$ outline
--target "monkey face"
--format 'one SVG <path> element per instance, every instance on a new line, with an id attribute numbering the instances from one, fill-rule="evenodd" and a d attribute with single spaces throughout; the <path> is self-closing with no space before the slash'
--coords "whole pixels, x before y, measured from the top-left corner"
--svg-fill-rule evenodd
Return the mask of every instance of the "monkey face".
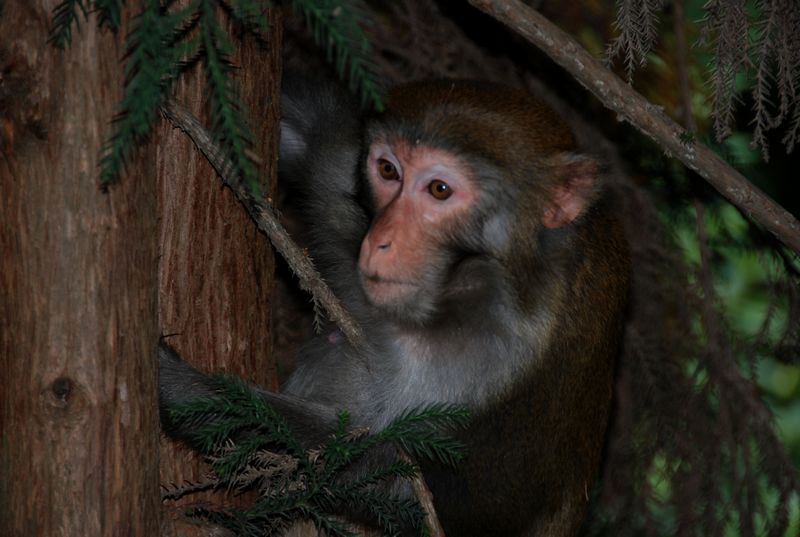
<path id="1" fill-rule="evenodd" d="M 422 145 L 414 145 L 403 139 L 379 138 L 370 145 L 366 166 L 366 176 L 376 215 L 361 245 L 359 263 L 362 285 L 371 304 L 405 318 L 422 321 L 434 309 L 445 277 L 454 256 L 449 246 L 479 195 L 477 186 L 468 167 L 461 159 L 444 150 Z"/>

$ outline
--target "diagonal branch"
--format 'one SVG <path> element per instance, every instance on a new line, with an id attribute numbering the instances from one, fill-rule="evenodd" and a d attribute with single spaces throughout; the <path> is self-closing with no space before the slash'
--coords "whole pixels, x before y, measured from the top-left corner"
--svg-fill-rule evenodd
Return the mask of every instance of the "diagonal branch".
<path id="1" fill-rule="evenodd" d="M 696 141 L 686 141 L 686 131 L 659 108 L 648 101 L 604 66 L 570 36 L 536 11 L 517 0 L 468 0 L 472 5 L 507 25 L 535 45 L 574 77 L 606 106 L 614 111 L 640 131 L 705 179 L 727 199 L 739 208 L 754 222 L 764 227 L 790 248 L 800 254 L 800 221 L 770 198 L 706 146 Z"/>
<path id="2" fill-rule="evenodd" d="M 162 108 L 162 112 L 173 125 L 185 132 L 207 159 L 226 185 L 232 189 L 260 230 L 266 233 L 276 250 L 282 255 L 298 278 L 302 288 L 311 294 L 315 302 L 319 302 L 326 310 L 331 320 L 335 322 L 350 342 L 357 347 L 363 346 L 364 342 L 363 334 L 359 325 L 344 308 L 316 270 L 311 260 L 293 240 L 279 221 L 269 201 L 253 195 L 242 186 L 239 181 L 231 180 L 235 171 L 232 163 L 214 141 L 211 135 L 198 119 L 172 99 L 168 99 Z"/>

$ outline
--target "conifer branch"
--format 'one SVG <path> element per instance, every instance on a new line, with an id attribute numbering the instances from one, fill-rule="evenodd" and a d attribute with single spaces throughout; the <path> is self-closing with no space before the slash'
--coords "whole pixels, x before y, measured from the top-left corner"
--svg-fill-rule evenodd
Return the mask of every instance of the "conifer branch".
<path id="1" fill-rule="evenodd" d="M 48 43 L 62 50 L 71 42 L 73 24 L 79 28 L 78 15 L 77 11 L 79 7 L 86 21 L 88 17 L 90 8 L 89 0 L 62 0 L 53 10 L 53 17 L 48 37 Z M 119 28 L 121 17 L 122 0 L 92 0 L 90 10 L 98 13 L 98 25 L 115 31 Z"/>
<path id="2" fill-rule="evenodd" d="M 299 248 L 279 221 L 271 205 L 271 201 L 260 198 L 248 191 L 240 184 L 233 180 L 233 167 L 226 155 L 216 144 L 211 135 L 194 116 L 171 99 L 164 103 L 162 111 L 172 124 L 186 133 L 209 161 L 225 184 L 231 188 L 257 225 L 269 238 L 276 250 L 282 255 L 298 278 L 301 287 L 312 295 L 326 310 L 331 320 L 335 322 L 347 339 L 357 347 L 362 347 L 365 343 L 362 331 L 358 324 L 344 308 L 321 277 L 306 254 Z"/>
<path id="3" fill-rule="evenodd" d="M 615 56 L 622 53 L 624 58 L 628 83 L 632 82 L 634 70 L 638 67 L 644 67 L 647 62 L 647 57 L 654 45 L 658 36 L 657 28 L 658 14 L 663 6 L 662 0 L 617 0 L 617 17 L 614 23 L 614 27 L 619 34 L 606 49 L 606 61 L 609 65 Z"/>
<path id="4" fill-rule="evenodd" d="M 256 35 L 265 35 L 269 30 L 268 18 L 264 16 L 265 3 L 260 0 L 232 0 L 229 2 L 230 12 L 234 19 L 250 32 Z"/>
<path id="5" fill-rule="evenodd" d="M 190 0 L 183 9 L 174 9 L 173 3 L 159 0 L 143 0 L 140 14 L 135 19 L 127 39 L 126 79 L 123 97 L 114 120 L 112 134 L 102 148 L 100 180 L 103 190 L 119 176 L 132 151 L 151 132 L 159 108 L 169 94 L 171 87 L 187 63 L 200 59 L 203 63 L 209 100 L 209 115 L 216 142 L 226 153 L 232 167 L 228 180 L 235 179 L 256 195 L 260 192 L 255 166 L 250 156 L 252 138 L 238 94 L 230 59 L 234 46 L 217 19 L 219 5 L 236 21 L 253 34 L 262 35 L 268 30 L 268 19 L 263 15 L 264 3 L 258 0 Z M 320 46 L 326 49 L 340 76 L 349 79 L 351 88 L 360 92 L 364 101 L 381 108 L 381 91 L 376 81 L 375 66 L 370 57 L 371 46 L 361 26 L 367 24 L 368 16 L 358 0 L 349 0 L 345 6 L 338 0 L 293 0 L 294 8 L 303 14 Z M 78 25 L 78 8 L 87 18 L 90 7 L 98 15 L 98 25 L 116 31 L 119 27 L 123 0 L 64 0 L 55 7 L 48 42 L 62 50 L 70 42 L 73 25 Z"/>
<path id="6" fill-rule="evenodd" d="M 359 0 L 291 0 L 291 6 L 305 21 L 317 45 L 327 51 L 327 60 L 335 65 L 339 79 L 348 80 L 351 91 L 357 92 L 361 96 L 363 105 L 372 105 L 378 111 L 383 109 L 382 96 L 383 92 L 377 81 L 377 68 L 371 56 L 372 46 L 362 27 L 370 21 L 366 10 Z"/>
<path id="7" fill-rule="evenodd" d="M 161 500 L 177 500 L 187 495 L 213 489 L 219 487 L 219 479 L 210 476 L 206 476 L 195 482 L 187 482 L 179 485 L 175 484 L 161 485 L 162 490 L 161 495 Z"/>
<path id="8" fill-rule="evenodd" d="M 254 165 L 247 154 L 247 149 L 252 146 L 252 135 L 241 112 L 242 107 L 232 77 L 232 66 L 229 59 L 234 47 L 217 21 L 215 1 L 211 0 L 200 0 L 200 31 L 202 46 L 204 53 L 204 67 L 209 97 L 209 113 L 212 125 L 212 130 L 218 143 L 233 165 L 233 170 L 238 182 L 242 182 L 254 194 L 260 193 L 260 187 Z"/>
<path id="9" fill-rule="evenodd" d="M 84 20 L 88 19 L 88 12 L 86 0 L 62 0 L 53 10 L 53 17 L 48 37 L 48 42 L 55 47 L 63 50 L 71 41 L 73 24 L 79 28 L 78 14 L 77 10 L 79 7 L 84 16 Z"/>
<path id="10" fill-rule="evenodd" d="M 381 451 L 372 463 L 360 462 L 365 453 L 383 444 L 406 445 L 424 445 L 434 434 L 446 440 L 450 425 L 463 424 L 467 414 L 461 407 L 440 405 L 409 411 L 389 424 L 387 434 L 370 435 L 350 430 L 349 413 L 341 411 L 335 433 L 317 450 L 303 451 L 293 436 L 284 419 L 271 409 L 258 393 L 235 377 L 216 377 L 215 397 L 185 403 L 171 412 L 172 420 L 191 423 L 197 432 L 197 441 L 205 446 L 214 474 L 197 482 L 165 487 L 164 497 L 173 499 L 202 490 L 227 488 L 239 492 L 255 489 L 259 494 L 251 505 L 233 510 L 199 509 L 195 515 L 234 531 L 239 535 L 272 535 L 285 527 L 286 522 L 300 518 L 311 520 L 319 529 L 334 535 L 355 535 L 350 526 L 335 517 L 344 508 L 369 515 L 386 535 L 396 535 L 407 527 L 413 529 L 418 536 L 431 535 L 425 520 L 430 520 L 436 536 L 441 534 L 432 505 L 424 509 L 416 499 L 393 495 L 387 485 L 397 480 L 419 479 L 419 468 L 398 451 Z M 342 479 L 340 472 L 355 463 L 364 464 L 364 473 L 358 477 Z M 461 457 L 460 448 L 453 447 L 443 458 L 456 461 Z M 206 420 L 209 415 L 224 419 Z"/>
<path id="11" fill-rule="evenodd" d="M 456 405 L 440 404 L 434 404 L 403 413 L 384 429 L 372 437 L 374 442 L 389 442 L 396 443 L 407 453 L 418 458 L 436 461 L 451 466 L 456 466 L 465 447 L 453 438 L 441 434 L 441 430 L 452 430 L 465 427 L 469 416 L 465 408 Z"/>
<path id="12" fill-rule="evenodd" d="M 113 31 L 118 31 L 121 21 L 121 15 L 123 0 L 94 0 L 94 9 L 98 14 L 98 23 L 101 28 L 105 27 Z"/>
<path id="13" fill-rule="evenodd" d="M 797 32 L 800 25 L 800 3 L 777 0 L 764 0 L 759 3 L 762 19 L 757 25 L 755 35 L 755 79 L 752 91 L 755 113 L 753 120 L 754 128 L 751 146 L 760 148 L 764 161 L 769 159 L 767 132 L 785 123 L 787 124 L 787 131 L 782 141 L 789 153 L 793 150 L 798 132 L 797 120 L 800 116 L 800 39 Z M 777 102 L 773 102 L 773 96 L 777 96 Z"/>
<path id="14" fill-rule="evenodd" d="M 158 117 L 158 110 L 177 76 L 176 42 L 175 38 L 176 30 L 187 13 L 185 9 L 172 14 L 162 14 L 159 0 L 148 0 L 143 4 L 141 13 L 132 21 L 132 27 L 127 40 L 126 82 L 123 97 L 114 120 L 112 134 L 103 147 L 101 159 L 101 184 L 105 187 L 119 176 L 131 152 L 151 131 Z"/>
<path id="15" fill-rule="evenodd" d="M 571 37 L 540 14 L 518 0 L 469 0 L 471 4 L 515 30 L 536 46 L 567 71 L 603 103 L 664 149 L 668 154 L 677 158 L 707 181 L 754 222 L 764 227 L 791 249 L 800 253 L 800 221 L 770 198 L 706 146 L 698 142 L 687 143 L 684 129 L 605 67 Z"/>
<path id="16" fill-rule="evenodd" d="M 709 45 L 714 51 L 711 69 L 711 78 L 713 85 L 713 103 L 712 116 L 714 120 L 714 129 L 718 141 L 730 136 L 734 109 L 737 99 L 735 87 L 735 76 L 742 68 L 749 53 L 749 44 L 744 0 L 723 1 L 719 0 L 710 0 L 705 6 L 705 13 L 701 43 Z"/>

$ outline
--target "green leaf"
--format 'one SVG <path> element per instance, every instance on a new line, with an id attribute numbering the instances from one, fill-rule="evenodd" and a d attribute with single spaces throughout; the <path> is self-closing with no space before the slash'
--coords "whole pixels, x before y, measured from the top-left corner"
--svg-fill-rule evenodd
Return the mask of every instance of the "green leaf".
<path id="1" fill-rule="evenodd" d="M 412 479 L 419 475 L 419 469 L 413 464 L 403 460 L 398 460 L 387 466 L 374 469 L 358 479 L 347 484 L 343 489 L 349 493 L 365 489 L 369 487 L 389 480 L 393 478 Z"/>
<path id="2" fill-rule="evenodd" d="M 106 27 L 113 31 L 119 30 L 123 0 L 94 0 L 95 11 L 98 13 L 98 23 L 100 27 Z"/>
<path id="3" fill-rule="evenodd" d="M 232 17 L 245 27 L 249 31 L 259 35 L 265 35 L 269 30 L 268 18 L 264 15 L 265 11 L 265 2 L 258 0 L 233 0 L 230 4 Z"/>
<path id="4" fill-rule="evenodd" d="M 115 118 L 111 137 L 104 145 L 101 158 L 101 184 L 106 186 L 118 177 L 133 148 L 145 138 L 154 125 L 166 91 L 176 76 L 176 67 L 171 53 L 175 46 L 173 37 L 175 26 L 173 16 L 163 12 L 157 0 L 149 0 L 143 4 L 141 13 L 132 21 L 132 28 L 127 38 L 127 60 L 125 68 L 126 80 L 122 99 Z"/>
<path id="5" fill-rule="evenodd" d="M 72 27 L 73 23 L 79 28 L 77 9 L 79 6 L 84 16 L 84 20 L 88 19 L 88 11 L 84 0 L 62 0 L 53 10 L 53 18 L 47 41 L 53 46 L 60 49 L 65 49 L 67 45 L 71 43 L 72 31 Z"/>
<path id="6" fill-rule="evenodd" d="M 224 375 L 218 375 L 212 378 L 216 395 L 210 398 L 203 398 L 176 406 L 169 411 L 171 419 L 184 423 L 194 424 L 196 438 L 203 447 L 203 452 L 210 453 L 234 439 L 247 446 L 253 451 L 268 446 L 276 446 L 295 456 L 304 456 L 305 452 L 294 437 L 286 420 L 279 414 L 252 388 L 238 378 Z M 244 439 L 235 438 L 239 432 L 247 432 L 248 436 Z"/>
<path id="7" fill-rule="evenodd" d="M 447 430 L 457 429 L 465 427 L 469 419 L 469 412 L 463 407 L 457 405 L 443 404 L 435 404 L 410 410 L 399 416 L 382 431 L 373 436 L 373 441 L 389 441 L 395 443 L 408 453 L 419 458 L 437 461 L 454 467 L 463 458 L 464 452 L 463 444 L 446 434 Z"/>
<path id="8" fill-rule="evenodd" d="M 260 194 L 260 187 L 255 167 L 247 154 L 247 150 L 252 144 L 252 136 L 241 112 L 242 107 L 232 76 L 233 68 L 228 58 L 234 49 L 226 34 L 219 25 L 216 15 L 214 3 L 210 0 L 203 0 L 201 4 L 200 31 L 202 46 L 205 53 L 204 64 L 209 101 L 209 114 L 216 141 L 230 159 L 238 179 L 254 194 Z"/>
<path id="9" fill-rule="evenodd" d="M 292 0 L 291 4 L 296 13 L 302 16 L 311 32 L 317 45 L 327 51 L 328 62 L 333 63 L 340 78 L 348 81 L 351 89 L 360 95 L 363 103 L 372 106 L 379 111 L 383 110 L 383 91 L 378 82 L 377 68 L 372 60 L 372 48 L 362 26 L 370 26 L 370 20 L 363 3 L 359 0 Z"/>
<path id="10" fill-rule="evenodd" d="M 308 453 L 302 450 L 292 435 L 286 420 L 267 404 L 260 393 L 235 377 L 215 376 L 212 385 L 215 396 L 189 402 L 173 410 L 172 419 L 187 420 L 195 425 L 199 440 L 208 447 L 207 452 L 215 454 L 212 466 L 221 486 L 237 488 L 247 484 L 259 489 L 258 499 L 246 509 L 201 510 L 196 515 L 224 526 L 239 535 L 278 535 L 290 520 L 309 519 L 325 534 L 345 536 L 354 535 L 350 525 L 335 518 L 343 505 L 351 506 L 358 512 L 369 514 L 377 523 L 385 535 L 398 535 L 407 528 L 413 528 L 418 535 L 429 535 L 424 513 L 416 499 L 393 495 L 385 484 L 395 480 L 413 479 L 420 470 L 412 463 L 399 459 L 368 468 L 361 475 L 342 478 L 339 472 L 378 444 L 393 442 L 415 453 L 432 458 L 452 462 L 460 457 L 458 445 L 446 435 L 449 429 L 464 426 L 469 414 L 461 407 L 441 403 L 407 411 L 377 435 L 353 434 L 348 411 L 340 411 L 335 432 L 321 449 Z M 296 457 L 297 465 L 289 469 L 277 486 L 269 482 L 275 468 L 259 457 L 259 450 L 267 449 L 271 452 L 287 452 Z"/>

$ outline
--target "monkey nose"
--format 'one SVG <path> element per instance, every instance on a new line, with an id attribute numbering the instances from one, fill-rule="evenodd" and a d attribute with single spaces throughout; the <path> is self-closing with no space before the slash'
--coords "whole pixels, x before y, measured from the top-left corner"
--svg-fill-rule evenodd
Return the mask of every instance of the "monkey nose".
<path id="1" fill-rule="evenodd" d="M 390 237 L 373 237 L 367 236 L 362 243 L 359 258 L 359 266 L 362 271 L 368 274 L 372 274 L 378 271 L 382 267 L 386 268 L 387 263 L 391 264 L 395 248 L 392 247 L 393 241 Z"/>
<path id="2" fill-rule="evenodd" d="M 377 237 L 368 235 L 364 239 L 362 245 L 362 255 L 374 252 L 384 252 L 390 249 L 393 242 L 392 238 L 388 236 Z"/>

